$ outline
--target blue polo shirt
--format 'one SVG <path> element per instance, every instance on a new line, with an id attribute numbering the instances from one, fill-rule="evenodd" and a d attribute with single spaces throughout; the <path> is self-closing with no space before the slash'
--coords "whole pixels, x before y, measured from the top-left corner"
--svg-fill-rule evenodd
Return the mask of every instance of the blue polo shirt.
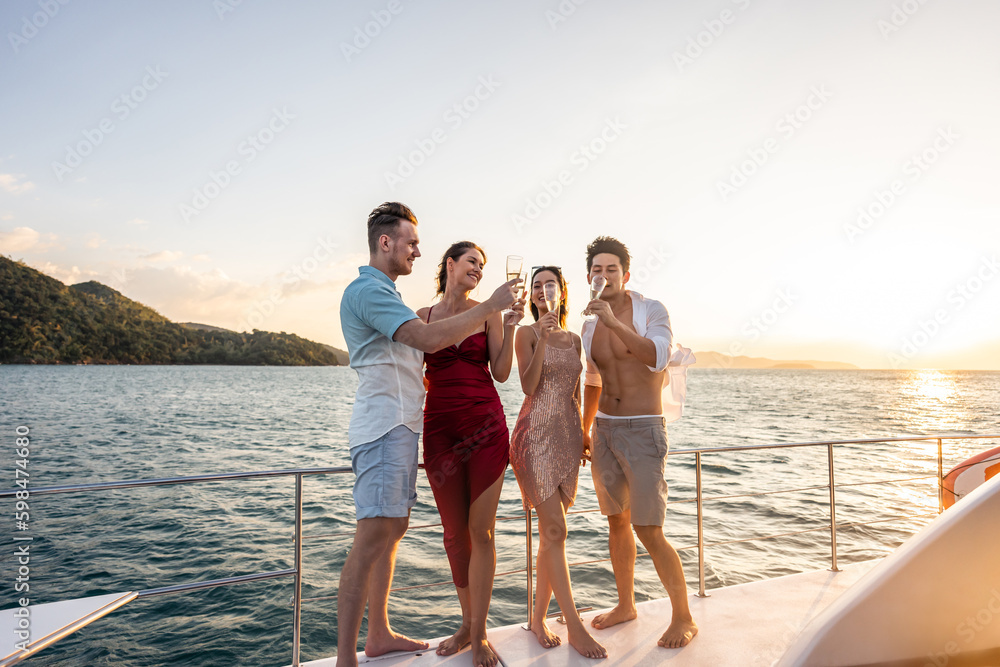
<path id="1" fill-rule="evenodd" d="M 358 373 L 359 383 L 349 429 L 350 448 L 376 440 L 401 424 L 418 433 L 422 430 L 424 393 L 423 376 L 423 352 L 394 341 L 393 337 L 401 325 L 418 317 L 414 311 L 405 305 L 393 281 L 385 274 L 372 266 L 362 266 L 356 279 L 346 288 L 341 301 L 340 313 L 342 329 L 350 356 L 350 365 Z"/>

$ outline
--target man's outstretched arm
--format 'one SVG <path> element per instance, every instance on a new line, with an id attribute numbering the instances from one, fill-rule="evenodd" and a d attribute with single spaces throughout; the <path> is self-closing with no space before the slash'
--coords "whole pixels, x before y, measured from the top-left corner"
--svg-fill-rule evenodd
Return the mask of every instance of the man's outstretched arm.
<path id="1" fill-rule="evenodd" d="M 427 353 L 433 353 L 452 345 L 457 344 L 473 333 L 492 315 L 512 305 L 516 299 L 514 287 L 521 279 L 514 279 L 500 286 L 488 300 L 461 314 L 428 324 L 418 318 L 407 321 L 396 330 L 393 340 Z"/>

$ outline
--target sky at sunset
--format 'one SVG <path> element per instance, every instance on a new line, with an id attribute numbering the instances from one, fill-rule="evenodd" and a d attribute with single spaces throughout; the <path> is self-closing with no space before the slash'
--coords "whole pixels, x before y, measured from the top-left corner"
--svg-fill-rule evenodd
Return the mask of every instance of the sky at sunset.
<path id="1" fill-rule="evenodd" d="M 413 309 L 432 303 L 436 265 L 450 242 L 472 239 L 488 251 L 482 297 L 503 280 L 505 255 L 523 254 L 527 265 L 560 264 L 570 281 L 571 327 L 578 329 L 586 292 L 585 245 L 598 235 L 616 235 L 633 250 L 632 287 L 667 304 L 676 340 L 691 348 L 781 359 L 834 359 L 870 368 L 1000 369 L 1000 39 L 1000 3 L 990 0 L 921 3 L 916 0 L 736 0 L 660 2 L 589 0 L 277 2 L 262 0 L 179 0 L 173 3 L 6 0 L 0 7 L 0 251 L 68 284 L 96 279 L 178 321 L 289 332 L 344 348 L 338 315 L 341 292 L 367 258 L 365 218 L 380 201 L 402 200 L 418 215 L 423 256 L 397 286 Z"/>

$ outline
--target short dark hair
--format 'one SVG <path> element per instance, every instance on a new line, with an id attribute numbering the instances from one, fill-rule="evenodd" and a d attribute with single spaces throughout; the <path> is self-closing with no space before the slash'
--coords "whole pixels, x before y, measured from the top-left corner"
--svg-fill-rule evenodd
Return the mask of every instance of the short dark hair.
<path id="1" fill-rule="evenodd" d="M 480 246 L 470 241 L 461 241 L 451 245 L 442 257 L 437 278 L 437 295 L 444 294 L 447 281 L 447 260 L 452 259 L 456 261 L 469 251 L 474 250 L 478 251 L 483 257 L 484 263 L 486 262 L 486 253 Z"/>
<path id="2" fill-rule="evenodd" d="M 367 223 L 368 233 L 368 243 L 370 253 L 375 253 L 378 247 L 378 240 L 384 234 L 388 234 L 394 238 L 401 221 L 406 220 L 415 225 L 419 224 L 411 209 L 399 202 L 385 202 L 377 207 L 369 214 Z"/>
<path id="3" fill-rule="evenodd" d="M 607 253 L 616 255 L 619 259 L 621 263 L 623 272 L 628 273 L 630 265 L 630 254 L 628 248 L 620 241 L 612 237 L 603 236 L 595 239 L 587 248 L 587 269 L 589 274 L 592 267 L 594 257 L 598 254 Z"/>

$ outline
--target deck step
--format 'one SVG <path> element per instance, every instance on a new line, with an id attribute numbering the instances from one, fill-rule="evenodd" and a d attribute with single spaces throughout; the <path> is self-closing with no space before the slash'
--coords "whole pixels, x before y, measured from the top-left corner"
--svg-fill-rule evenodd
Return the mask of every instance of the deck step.
<path id="1" fill-rule="evenodd" d="M 6 667 L 15 664 L 132 601 L 137 597 L 137 592 L 126 592 L 27 606 L 27 616 L 23 616 L 22 607 L 0 610 L 0 667 Z M 23 650 L 17 646 L 22 640 L 15 633 L 26 618 L 29 624 L 28 643 Z"/>

